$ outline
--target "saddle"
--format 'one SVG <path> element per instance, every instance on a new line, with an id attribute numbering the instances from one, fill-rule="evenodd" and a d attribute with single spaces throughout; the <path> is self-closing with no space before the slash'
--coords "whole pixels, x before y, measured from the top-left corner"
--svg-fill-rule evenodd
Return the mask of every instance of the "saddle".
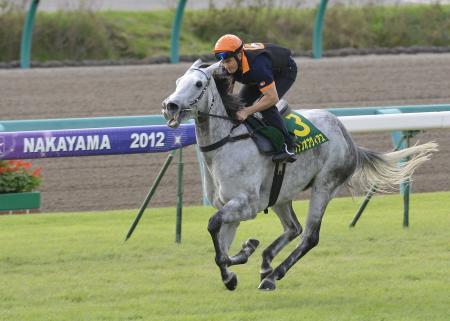
<path id="1" fill-rule="evenodd" d="M 248 117 L 244 123 L 250 133 L 252 138 L 258 149 L 263 155 L 270 156 L 276 154 L 283 147 L 284 141 L 284 137 L 280 130 L 272 126 L 267 125 L 259 112 Z M 290 108 L 285 100 L 280 100 L 276 106 L 280 113 L 282 117 L 290 113 Z"/>

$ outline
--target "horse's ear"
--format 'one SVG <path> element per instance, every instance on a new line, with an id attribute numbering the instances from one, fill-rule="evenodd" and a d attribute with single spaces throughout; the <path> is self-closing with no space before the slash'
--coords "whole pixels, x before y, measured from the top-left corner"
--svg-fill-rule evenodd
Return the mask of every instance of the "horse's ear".
<path id="1" fill-rule="evenodd" d="M 195 61 L 190 68 L 190 69 L 195 68 L 200 68 L 200 67 L 203 63 L 201 59 L 199 59 Z"/>
<path id="2" fill-rule="evenodd" d="M 213 64 L 206 68 L 205 71 L 206 72 L 208 76 L 212 76 L 215 71 L 219 69 L 220 65 L 220 62 L 217 62 Z"/>

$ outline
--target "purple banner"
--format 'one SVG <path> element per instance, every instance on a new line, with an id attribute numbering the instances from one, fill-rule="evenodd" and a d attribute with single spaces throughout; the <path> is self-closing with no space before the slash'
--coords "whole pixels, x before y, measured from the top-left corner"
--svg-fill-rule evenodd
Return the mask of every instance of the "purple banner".
<path id="1" fill-rule="evenodd" d="M 13 159 L 26 159 L 56 157 L 86 156 L 165 152 L 196 143 L 194 124 L 182 124 L 178 129 L 172 129 L 164 125 L 129 127 L 86 129 L 60 130 L 18 132 L 0 132 L 0 160 Z"/>

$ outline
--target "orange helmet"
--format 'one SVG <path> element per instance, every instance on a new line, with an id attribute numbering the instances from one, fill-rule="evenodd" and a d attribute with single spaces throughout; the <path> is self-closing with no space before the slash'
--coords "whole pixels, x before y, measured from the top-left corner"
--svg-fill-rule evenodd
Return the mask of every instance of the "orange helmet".
<path id="1" fill-rule="evenodd" d="M 216 43 L 213 51 L 216 56 L 218 60 L 226 59 L 227 57 L 232 56 L 236 54 L 242 50 L 243 46 L 243 41 L 238 37 L 234 35 L 230 34 L 226 34 L 219 38 Z"/>

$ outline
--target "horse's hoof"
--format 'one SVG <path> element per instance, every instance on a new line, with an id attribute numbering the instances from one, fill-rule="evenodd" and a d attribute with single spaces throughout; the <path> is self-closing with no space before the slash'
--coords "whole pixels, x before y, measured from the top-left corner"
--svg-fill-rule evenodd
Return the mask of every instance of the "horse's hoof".
<path id="1" fill-rule="evenodd" d="M 273 269 L 268 269 L 270 270 L 267 270 L 263 272 L 261 270 L 260 275 L 260 280 L 262 281 L 269 275 L 273 272 Z"/>
<path id="2" fill-rule="evenodd" d="M 276 287 L 275 282 L 272 280 L 267 278 L 263 280 L 262 281 L 258 287 L 260 290 L 271 291 L 276 289 Z"/>
<path id="3" fill-rule="evenodd" d="M 232 291 L 236 289 L 238 282 L 236 274 L 234 272 L 230 272 L 230 276 L 225 282 L 224 280 L 224 284 L 228 290 Z"/>
<path id="4" fill-rule="evenodd" d="M 246 246 L 250 246 L 253 250 L 253 251 L 259 246 L 260 242 L 258 240 L 254 239 L 250 239 L 245 242 L 243 247 Z"/>

